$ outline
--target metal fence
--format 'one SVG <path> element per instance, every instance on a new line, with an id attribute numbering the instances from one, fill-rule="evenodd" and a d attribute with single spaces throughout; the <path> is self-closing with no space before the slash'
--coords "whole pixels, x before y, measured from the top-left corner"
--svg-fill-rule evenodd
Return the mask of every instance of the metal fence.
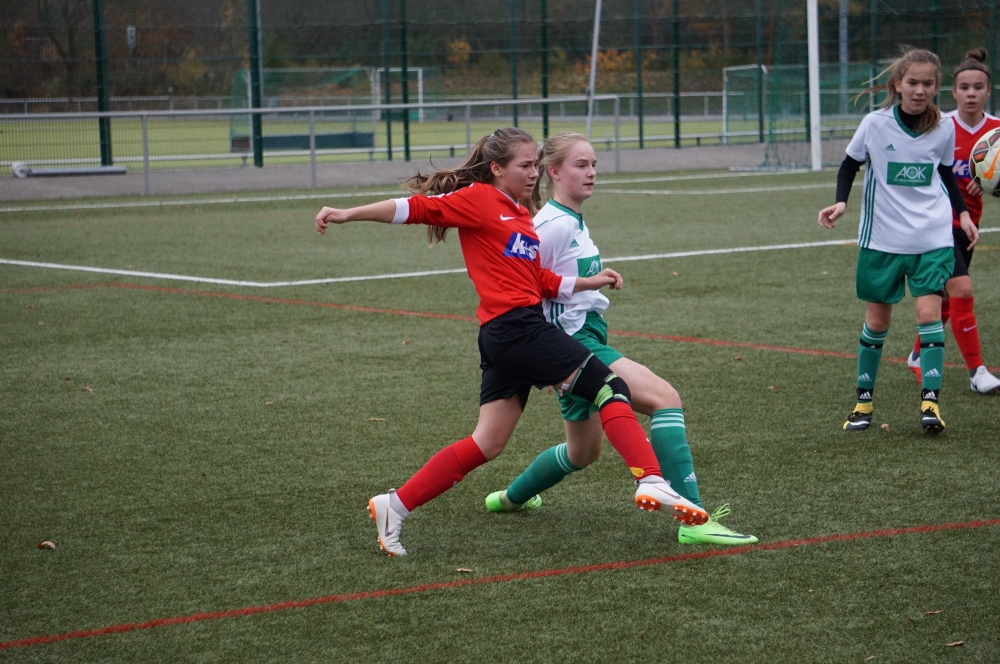
<path id="1" fill-rule="evenodd" d="M 17 164 L 20 170 L 59 167 L 69 169 L 101 164 L 98 124 L 101 119 L 111 124 L 113 164 L 142 169 L 147 194 L 151 170 L 164 169 L 253 166 L 257 147 L 265 165 L 310 164 L 311 183 L 315 188 L 317 164 L 355 161 L 404 160 L 419 157 L 462 157 L 479 138 L 499 127 L 512 124 L 515 107 L 519 125 L 538 137 L 561 131 L 583 131 L 586 123 L 587 96 L 570 96 L 545 99 L 492 100 L 414 104 L 331 106 L 262 109 L 20 114 L 0 115 L 0 130 L 6 138 L 0 146 L 0 165 L 9 177 Z M 622 141 L 621 101 L 613 95 L 595 95 L 592 139 L 598 149 L 613 152 L 616 172 Z M 263 130 L 259 144 L 249 130 L 251 116 L 260 116 Z"/>

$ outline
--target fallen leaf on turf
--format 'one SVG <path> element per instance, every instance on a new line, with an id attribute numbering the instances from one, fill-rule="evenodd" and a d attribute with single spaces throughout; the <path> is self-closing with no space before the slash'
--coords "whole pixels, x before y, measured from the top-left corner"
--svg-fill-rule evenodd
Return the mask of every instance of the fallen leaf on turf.
<path id="1" fill-rule="evenodd" d="M 828 275 L 828 272 L 827 271 L 823 271 L 822 270 L 821 275 Z"/>
<path id="2" fill-rule="evenodd" d="M 403 343 L 403 345 L 411 344 L 413 342 L 410 340 L 404 340 Z"/>
<path id="3" fill-rule="evenodd" d="M 773 386 L 769 386 L 768 389 L 773 390 L 779 390 L 781 389 L 780 385 L 775 385 Z"/>
<path id="4" fill-rule="evenodd" d="M 36 307 L 32 304 L 29 304 L 24 308 L 29 309 L 33 309 Z"/>
<path id="5" fill-rule="evenodd" d="M 863 661 L 870 661 L 874 659 L 875 657 L 875 655 L 873 655 L 868 657 Z"/>
<path id="6" fill-rule="evenodd" d="M 53 542 L 49 541 L 43 541 L 38 544 L 36 548 L 53 550 L 57 547 Z"/>
<path id="7" fill-rule="evenodd" d="M 63 380 L 70 381 L 71 379 L 71 377 L 67 377 Z"/>
<path id="8" fill-rule="evenodd" d="M 41 321 L 40 322 L 39 320 L 38 325 L 45 325 L 45 323 Z"/>
<path id="9" fill-rule="evenodd" d="M 385 421 L 385 418 L 370 417 L 369 419 L 368 417 L 368 421 Z"/>
<path id="10" fill-rule="evenodd" d="M 742 360 L 742 355 L 737 355 L 733 358 L 738 361 Z"/>
<path id="11" fill-rule="evenodd" d="M 888 431 L 886 432 L 890 431 L 890 427 L 888 423 L 882 423 L 880 427 L 883 430 Z"/>
<path id="12" fill-rule="evenodd" d="M 473 571 L 472 569 L 468 568 L 456 568 L 455 572 L 464 573 L 472 573 Z"/>
<path id="13" fill-rule="evenodd" d="M 132 269 L 135 267 L 132 265 L 126 265 L 127 269 Z"/>
<path id="14" fill-rule="evenodd" d="M 942 610 L 933 610 L 935 611 L 930 611 L 924 612 L 924 616 L 934 615 L 942 613 Z"/>
<path id="15" fill-rule="evenodd" d="M 90 387 L 86 387 L 86 386 L 82 388 L 82 390 L 88 392 L 92 392 L 92 390 Z"/>
<path id="16" fill-rule="evenodd" d="M 672 272 L 672 276 L 679 276 L 678 272 Z"/>
<path id="17" fill-rule="evenodd" d="M 270 401 L 266 401 L 265 404 L 266 405 L 270 405 L 274 402 Z"/>
<path id="18" fill-rule="evenodd" d="M 946 647 L 953 647 L 960 646 L 964 645 L 964 641 L 956 641 L 949 643 L 945 644 Z"/>
<path id="19" fill-rule="evenodd" d="M 639 631 L 638 638 L 641 638 L 640 639 L 644 637 L 646 633 L 646 630 Z"/>

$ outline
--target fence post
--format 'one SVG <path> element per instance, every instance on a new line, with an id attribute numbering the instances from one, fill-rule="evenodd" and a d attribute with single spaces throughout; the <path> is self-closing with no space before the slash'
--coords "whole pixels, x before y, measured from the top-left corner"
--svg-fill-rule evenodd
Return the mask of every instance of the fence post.
<path id="1" fill-rule="evenodd" d="M 144 114 L 141 117 L 141 130 L 142 136 L 143 158 L 144 188 L 144 195 L 150 195 L 150 159 L 148 133 L 148 116 Z"/>
<path id="2" fill-rule="evenodd" d="M 620 99 L 617 95 L 614 99 L 614 120 L 615 154 L 615 174 L 620 173 Z"/>
<path id="3" fill-rule="evenodd" d="M 315 120 L 315 112 L 310 109 L 309 116 L 309 136 L 310 158 L 311 188 L 315 189 L 317 185 L 316 172 L 316 143 Z"/>
<path id="4" fill-rule="evenodd" d="M 472 142 L 471 141 L 471 105 L 467 104 L 465 108 L 466 140 L 467 154 L 471 153 Z"/>

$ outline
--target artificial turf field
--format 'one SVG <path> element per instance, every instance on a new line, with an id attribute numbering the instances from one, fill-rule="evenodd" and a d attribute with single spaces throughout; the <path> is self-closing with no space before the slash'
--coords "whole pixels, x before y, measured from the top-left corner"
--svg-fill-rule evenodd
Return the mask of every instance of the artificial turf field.
<path id="1" fill-rule="evenodd" d="M 670 380 L 684 398 L 689 438 L 706 508 L 731 503 L 730 527 L 759 536 L 761 545 L 739 550 L 678 545 L 673 519 L 636 510 L 628 472 L 609 445 L 600 461 L 544 494 L 545 506 L 531 513 L 490 515 L 482 498 L 507 484 L 541 450 L 564 439 L 556 400 L 536 390 L 506 451 L 408 519 L 401 535 L 408 557 L 383 557 L 364 505 L 370 496 L 403 483 L 435 450 L 470 433 L 477 417 L 478 383 L 474 290 L 463 274 L 264 288 L 0 265 L 0 661 L 462 661 L 863 662 L 996 662 L 1000 657 L 999 396 L 973 395 L 949 331 L 942 405 L 947 431 L 931 439 L 918 430 L 918 389 L 901 359 L 914 339 L 912 298 L 897 306 L 876 391 L 876 429 L 851 436 L 839 428 L 854 399 L 854 359 L 863 308 L 852 293 L 856 247 L 843 245 L 613 262 L 614 257 L 855 238 L 859 191 L 836 232 L 818 229 L 815 212 L 833 198 L 833 172 L 696 179 L 605 178 L 584 214 L 609 266 L 624 274 L 626 288 L 610 295 L 611 344 Z M 423 229 L 357 223 L 316 236 L 312 222 L 320 200 L 0 213 L 0 258 L 261 282 L 438 270 L 462 266 L 457 237 L 428 250 Z M 985 359 L 1000 365 L 1000 235 L 985 233 L 972 267 Z M 983 228 L 996 227 L 1000 204 L 988 201 Z M 58 642 L 35 638 L 81 632 Z"/>

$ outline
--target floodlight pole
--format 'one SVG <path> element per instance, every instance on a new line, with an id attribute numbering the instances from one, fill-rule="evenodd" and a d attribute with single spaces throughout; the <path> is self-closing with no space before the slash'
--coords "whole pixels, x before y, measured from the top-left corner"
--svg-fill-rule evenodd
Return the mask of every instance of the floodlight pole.
<path id="1" fill-rule="evenodd" d="M 108 86 L 109 88 L 107 57 L 104 0 L 93 0 L 93 24 L 95 47 L 95 57 L 98 111 L 105 112 L 110 110 Z M 113 165 L 110 118 L 101 116 L 98 120 L 99 128 L 99 142 L 102 167 Z"/>
<path id="2" fill-rule="evenodd" d="M 679 74 L 680 54 L 680 23 L 679 0 L 673 0 L 673 82 L 674 146 L 676 148 L 681 148 L 680 127 L 680 78 Z"/>
<path id="3" fill-rule="evenodd" d="M 763 53 L 763 29 L 762 0 L 756 0 L 756 45 L 757 67 L 757 88 L 758 122 L 759 142 L 764 143 L 764 76 Z"/>
<path id="4" fill-rule="evenodd" d="M 592 132 L 592 123 L 594 111 L 594 101 L 593 97 L 595 92 L 600 29 L 602 0 L 596 0 L 595 7 L 595 14 L 592 44 L 589 83 L 587 91 L 588 101 L 586 124 L 586 136 L 590 140 Z"/>
<path id="5" fill-rule="evenodd" d="M 634 18 L 635 44 L 634 55 L 636 66 L 637 121 L 638 127 L 638 143 L 639 149 L 644 149 L 644 124 L 643 101 L 642 60 L 642 25 L 641 21 L 642 11 L 642 7 L 641 0 L 634 0 Z"/>
<path id="6" fill-rule="evenodd" d="M 996 0 L 989 0 L 988 57 L 988 65 L 991 73 L 990 78 L 992 88 L 996 87 L 993 83 L 993 78 L 996 72 L 997 61 L 996 57 L 997 37 L 996 6 Z M 991 88 L 990 93 L 989 101 L 990 115 L 996 115 L 996 96 Z"/>
<path id="7" fill-rule="evenodd" d="M 541 94 L 542 98 L 548 98 L 548 30 L 547 9 L 546 0 L 540 0 L 541 26 Z M 549 133 L 549 108 L 547 103 L 542 103 L 542 120 L 543 140 L 547 140 Z"/>
<path id="8" fill-rule="evenodd" d="M 518 98 L 517 83 L 517 44 L 516 19 L 516 0 L 510 0 L 509 7 L 510 29 L 510 57 L 511 79 L 511 97 L 514 101 Z M 514 127 L 518 127 L 518 107 L 516 104 L 512 106 L 512 118 Z"/>
<path id="9" fill-rule="evenodd" d="M 817 0 L 807 0 L 808 69 L 809 73 L 809 120 L 811 155 L 811 166 L 813 171 L 820 171 L 822 167 L 822 152 L 820 118 L 819 46 L 818 23 L 818 7 Z"/>
<path id="10" fill-rule="evenodd" d="M 408 104 L 408 73 L 407 50 L 407 42 L 406 27 L 407 23 L 406 14 L 406 0 L 400 0 L 401 42 L 401 72 L 402 104 Z M 410 114 L 409 109 L 403 109 L 403 116 L 404 148 L 404 161 L 410 162 L 410 133 L 409 118 Z"/>
<path id="11" fill-rule="evenodd" d="M 260 18 L 260 0 L 247 0 L 247 14 L 251 92 L 250 96 L 251 108 L 258 109 L 262 107 L 262 95 L 261 88 L 262 82 L 261 57 Z M 252 134 L 251 141 L 253 152 L 254 166 L 260 169 L 263 165 L 262 118 L 260 113 L 253 113 L 251 117 Z"/>
<path id="12" fill-rule="evenodd" d="M 388 0 L 382 0 L 383 28 L 383 53 L 384 85 L 385 105 L 391 104 L 391 67 L 389 51 L 390 38 L 389 27 L 389 13 Z M 386 128 L 386 152 L 388 161 L 392 161 L 393 157 L 392 150 L 392 112 L 389 110 L 385 110 Z"/>

